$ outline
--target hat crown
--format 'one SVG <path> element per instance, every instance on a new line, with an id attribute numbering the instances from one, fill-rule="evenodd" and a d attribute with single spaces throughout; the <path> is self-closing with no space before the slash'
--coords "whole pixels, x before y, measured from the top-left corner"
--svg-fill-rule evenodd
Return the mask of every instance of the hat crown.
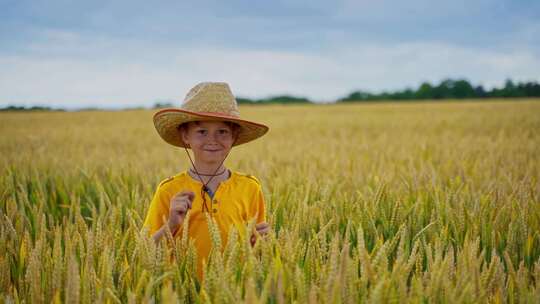
<path id="1" fill-rule="evenodd" d="M 193 87 L 187 94 L 181 108 L 188 111 L 195 112 L 218 113 L 228 115 L 228 116 L 239 117 L 237 102 L 228 84 L 221 82 L 202 82 Z"/>
<path id="2" fill-rule="evenodd" d="M 184 123 L 195 121 L 228 121 L 236 124 L 239 128 L 238 135 L 233 145 L 238 145 L 246 143 L 262 136 L 267 132 L 269 128 L 262 124 L 241 119 L 239 114 L 237 102 L 230 89 L 228 83 L 218 82 L 202 82 L 193 87 L 187 94 L 180 108 L 169 108 L 163 109 L 154 114 L 154 125 L 159 134 L 165 141 L 174 146 L 188 148 L 188 146 L 183 140 L 179 133 L 178 127 Z"/>

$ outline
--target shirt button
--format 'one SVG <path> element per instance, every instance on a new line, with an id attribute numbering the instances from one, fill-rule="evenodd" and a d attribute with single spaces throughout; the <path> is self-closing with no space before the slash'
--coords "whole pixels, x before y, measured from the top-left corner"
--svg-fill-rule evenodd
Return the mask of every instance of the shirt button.
<path id="1" fill-rule="evenodd" d="M 217 213 L 218 210 L 215 208 L 213 210 L 214 213 Z"/>
<path id="2" fill-rule="evenodd" d="M 216 204 L 218 203 L 218 200 L 216 199 L 214 199 L 213 203 Z"/>

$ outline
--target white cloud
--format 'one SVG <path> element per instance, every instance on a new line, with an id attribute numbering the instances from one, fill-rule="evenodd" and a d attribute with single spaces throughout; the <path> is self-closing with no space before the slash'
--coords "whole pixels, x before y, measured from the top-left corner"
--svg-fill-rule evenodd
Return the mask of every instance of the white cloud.
<path id="1" fill-rule="evenodd" d="M 74 35 L 53 32 L 48 34 L 58 43 L 34 44 L 30 53 L 15 55 L 0 55 L 0 106 L 11 104 L 39 104 L 74 108 L 84 106 L 114 106 L 151 105 L 157 100 L 168 99 L 181 100 L 190 87 L 200 81 L 228 81 L 236 95 L 257 98 L 280 94 L 290 94 L 306 96 L 319 101 L 328 101 L 344 96 L 356 89 L 379 91 L 385 89 L 401 89 L 407 86 L 417 87 L 421 81 L 438 81 L 447 77 L 465 77 L 475 84 L 482 83 L 488 87 L 501 85 L 508 76 L 516 80 L 539 80 L 540 60 L 539 55 L 525 48 L 501 51 L 462 47 L 443 43 L 406 43 L 390 45 L 374 44 L 355 45 L 347 44 L 330 47 L 319 53 L 284 51 L 247 50 L 224 48 L 215 49 L 196 47 L 151 45 L 128 41 L 97 40 L 87 41 Z"/>

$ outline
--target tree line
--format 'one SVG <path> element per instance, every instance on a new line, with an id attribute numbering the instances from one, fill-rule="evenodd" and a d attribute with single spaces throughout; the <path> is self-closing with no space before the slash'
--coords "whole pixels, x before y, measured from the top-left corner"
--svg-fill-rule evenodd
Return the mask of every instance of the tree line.
<path id="1" fill-rule="evenodd" d="M 460 99 L 483 98 L 511 98 L 540 97 L 540 84 L 536 82 L 524 82 L 514 83 L 511 79 L 506 80 L 504 87 L 500 88 L 493 88 L 489 90 L 484 89 L 482 85 L 476 86 L 471 85 L 467 80 L 461 79 L 455 80 L 449 79 L 445 79 L 437 85 L 432 85 L 427 82 L 422 83 L 416 90 L 408 89 L 392 92 L 384 92 L 376 94 L 365 91 L 356 91 L 343 98 L 337 100 L 337 102 L 368 101 L 379 100 L 408 100 L 441 99 Z"/>
<path id="2" fill-rule="evenodd" d="M 433 85 L 428 82 L 424 82 L 416 89 L 409 88 L 392 92 L 373 93 L 361 90 L 355 91 L 346 96 L 335 101 L 337 103 L 388 100 L 404 101 L 411 100 L 430 100 L 453 99 L 508 98 L 540 97 L 540 84 L 534 81 L 530 82 L 520 82 L 516 83 L 509 79 L 505 83 L 504 87 L 486 90 L 482 85 L 474 86 L 465 79 L 446 79 L 441 81 L 438 85 Z M 253 99 L 238 97 L 236 101 L 240 104 L 251 104 L 255 105 L 274 104 L 308 104 L 314 102 L 304 97 L 300 97 L 285 95 L 281 95 L 262 99 Z M 11 105 L 0 109 L 0 111 L 61 111 L 64 109 L 57 109 L 41 106 L 28 107 L 16 106 Z M 154 104 L 153 108 L 173 107 L 178 106 L 170 102 L 159 102 Z M 93 107 L 92 110 L 99 110 Z"/>

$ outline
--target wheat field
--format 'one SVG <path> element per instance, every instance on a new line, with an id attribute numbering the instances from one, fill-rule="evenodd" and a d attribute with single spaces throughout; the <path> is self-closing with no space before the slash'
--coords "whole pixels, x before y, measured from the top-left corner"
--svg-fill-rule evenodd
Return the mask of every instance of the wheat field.
<path id="1" fill-rule="evenodd" d="M 395 103 L 287 106 L 240 106 L 242 117 L 270 125 L 270 132 L 261 139 L 233 149 L 226 163 L 229 168 L 257 176 L 261 181 L 267 205 L 267 217 L 273 231 L 254 246 L 233 231 L 227 244 L 213 251 L 202 282 L 195 277 L 196 254 L 185 235 L 156 245 L 140 228 L 158 182 L 189 167 L 185 152 L 162 142 L 152 125 L 153 110 L 116 111 L 0 113 L 0 218 L 0 301 L 7 303 L 146 303 L 150 302 L 227 303 L 519 303 L 539 303 L 540 292 L 540 100 Z"/>

